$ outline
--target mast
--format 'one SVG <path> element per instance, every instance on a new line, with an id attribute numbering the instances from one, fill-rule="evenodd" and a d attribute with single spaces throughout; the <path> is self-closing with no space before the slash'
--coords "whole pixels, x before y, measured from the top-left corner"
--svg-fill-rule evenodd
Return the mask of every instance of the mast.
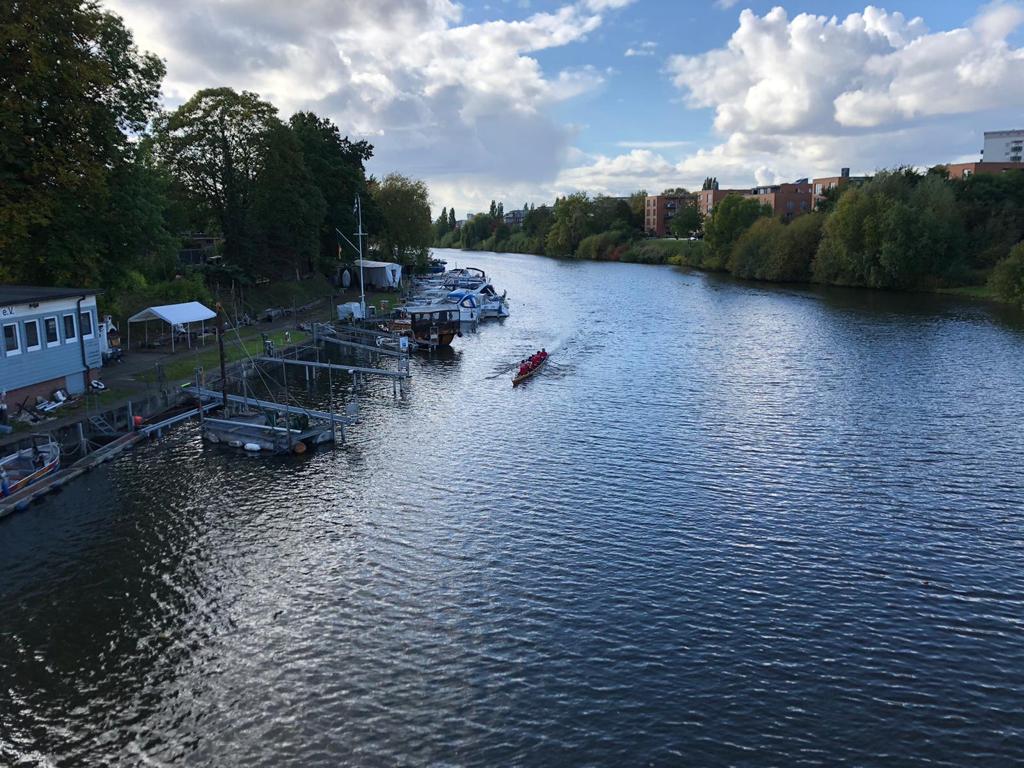
<path id="1" fill-rule="evenodd" d="M 358 246 L 360 272 L 360 300 L 361 318 L 366 319 L 366 310 L 364 286 L 363 273 L 363 239 L 365 235 L 363 230 L 361 200 L 358 193 L 356 196 L 356 205 L 358 220 L 358 230 L 356 234 Z"/>
<path id="2" fill-rule="evenodd" d="M 224 319 L 224 311 L 222 306 L 219 302 L 216 304 L 217 318 L 217 330 L 221 379 L 223 408 L 226 414 L 228 404 L 226 388 L 226 367 L 224 343 L 225 324 Z"/>

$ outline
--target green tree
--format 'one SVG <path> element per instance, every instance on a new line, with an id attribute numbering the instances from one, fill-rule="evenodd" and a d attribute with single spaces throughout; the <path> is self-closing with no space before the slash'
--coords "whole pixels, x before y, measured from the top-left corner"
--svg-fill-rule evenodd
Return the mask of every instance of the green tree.
<path id="1" fill-rule="evenodd" d="M 1005 301 L 1011 302 L 1024 307 L 1024 242 L 1016 245 L 1011 251 L 1008 257 L 998 263 L 991 273 L 990 284 L 997 296 Z"/>
<path id="2" fill-rule="evenodd" d="M 360 195 L 363 208 L 364 228 L 379 226 L 379 215 L 368 192 L 365 164 L 372 156 L 374 147 L 364 140 L 354 141 L 342 136 L 340 130 L 330 119 L 318 117 L 314 112 L 298 112 L 289 119 L 289 125 L 300 144 L 304 161 L 325 204 L 323 220 L 319 223 L 319 270 L 326 274 L 333 273 L 338 261 L 338 230 L 354 241 L 357 224 L 353 205 L 356 194 Z M 355 255 L 345 250 L 345 261 L 353 259 Z"/>
<path id="3" fill-rule="evenodd" d="M 776 218 L 764 217 L 758 219 L 741 235 L 734 245 L 728 264 L 730 271 L 741 278 L 776 281 L 807 281 L 811 275 L 811 265 L 820 242 L 825 216 L 821 214 L 811 213 L 796 217 L 787 224 Z"/>
<path id="4" fill-rule="evenodd" d="M 629 195 L 628 203 L 631 213 L 631 227 L 639 231 L 643 231 L 645 220 L 645 211 L 647 194 L 647 190 L 639 190 Z"/>
<path id="5" fill-rule="evenodd" d="M 117 262 L 133 254 L 123 248 L 114 253 L 107 248 L 116 235 L 110 230 L 116 178 L 133 173 L 134 151 L 129 136 L 141 134 L 155 110 L 164 67 L 156 56 L 140 53 L 120 18 L 101 9 L 96 3 L 73 0 L 17 0 L 0 10 L 0 254 L 0 281 L 96 285 L 103 275 L 114 273 L 129 265 Z M 143 221 L 126 226 L 144 226 Z"/>
<path id="6" fill-rule="evenodd" d="M 490 203 L 489 214 L 491 217 L 495 217 L 497 214 L 497 206 L 495 200 L 492 199 Z"/>
<path id="7" fill-rule="evenodd" d="M 703 218 L 701 213 L 696 203 L 696 199 L 691 198 L 677 209 L 676 214 L 671 220 L 669 226 L 671 233 L 677 237 L 689 237 L 701 229 Z"/>
<path id="8" fill-rule="evenodd" d="M 454 208 L 450 208 L 448 213 L 449 217 L 448 224 L 449 222 L 449 231 L 454 231 L 457 227 L 457 221 L 455 213 Z"/>
<path id="9" fill-rule="evenodd" d="M 163 115 L 157 120 L 155 132 L 157 155 L 171 171 L 193 206 L 206 210 L 219 225 L 225 240 L 225 257 L 229 263 L 245 264 L 252 246 L 246 227 L 250 219 L 250 207 L 257 177 L 263 168 L 269 136 L 281 124 L 276 115 L 277 109 L 251 92 L 237 92 L 229 88 L 202 89 L 172 113 Z"/>
<path id="10" fill-rule="evenodd" d="M 701 189 L 705 191 L 718 189 L 719 187 L 718 181 L 716 177 L 706 177 L 702 185 Z"/>
<path id="11" fill-rule="evenodd" d="M 578 192 L 556 200 L 553 211 L 553 221 L 546 239 L 546 252 L 551 255 L 562 256 L 569 256 L 574 254 L 581 240 L 591 233 L 590 218 L 592 214 L 592 204 L 587 194 L 583 192 Z"/>
<path id="12" fill-rule="evenodd" d="M 414 180 L 393 172 L 385 177 L 379 185 L 375 185 L 373 196 L 381 214 L 382 225 L 375 238 L 379 248 L 389 259 L 394 259 L 403 264 L 425 266 L 432 237 L 432 231 L 429 201 L 429 192 L 425 183 L 420 180 Z"/>
<path id="13" fill-rule="evenodd" d="M 279 124 L 270 129 L 260 171 L 255 181 L 247 231 L 251 245 L 246 266 L 250 274 L 269 274 L 283 277 L 293 275 L 296 279 L 315 270 L 320 252 L 320 231 L 327 206 L 304 161 L 301 142 L 287 125 Z"/>
<path id="14" fill-rule="evenodd" d="M 939 175 L 922 176 L 911 169 L 900 168 L 880 173 L 861 187 L 845 191 L 827 221 L 814 265 L 814 278 L 822 282 L 884 288 L 908 288 L 962 281 L 967 268 L 963 256 L 966 237 L 954 193 L 949 183 Z"/>
<path id="15" fill-rule="evenodd" d="M 704 222 L 705 240 L 706 247 L 703 265 L 710 269 L 725 269 L 734 244 L 737 240 L 759 217 L 772 214 L 770 207 L 761 204 L 757 199 L 744 197 L 739 195 L 728 195 L 715 206 L 710 217 Z"/>

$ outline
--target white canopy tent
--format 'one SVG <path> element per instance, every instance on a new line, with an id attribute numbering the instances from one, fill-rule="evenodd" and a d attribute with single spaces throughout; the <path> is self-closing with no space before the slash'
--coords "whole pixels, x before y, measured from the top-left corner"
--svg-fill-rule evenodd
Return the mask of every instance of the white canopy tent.
<path id="1" fill-rule="evenodd" d="M 191 323 L 200 322 L 202 330 L 205 336 L 205 320 L 215 318 L 217 313 L 200 303 L 194 302 L 149 307 L 130 317 L 128 321 L 128 348 L 131 349 L 131 323 L 146 322 L 146 338 L 148 343 L 148 322 L 154 320 L 165 322 L 171 326 L 171 344 L 173 353 L 175 344 L 175 327 L 179 326 L 187 331 Z M 187 333 L 188 345 L 191 348 L 191 336 Z"/>
<path id="2" fill-rule="evenodd" d="M 396 263 L 367 260 L 363 259 L 356 262 L 357 266 L 361 266 L 365 274 L 365 282 L 372 287 L 394 289 L 399 287 L 402 274 L 402 266 Z"/>

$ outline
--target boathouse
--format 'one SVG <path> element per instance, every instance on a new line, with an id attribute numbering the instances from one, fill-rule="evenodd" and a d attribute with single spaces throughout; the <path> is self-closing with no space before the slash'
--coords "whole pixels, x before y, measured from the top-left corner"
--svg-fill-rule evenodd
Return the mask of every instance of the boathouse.
<path id="1" fill-rule="evenodd" d="M 55 389 L 65 389 L 72 394 L 84 392 L 94 370 L 100 368 L 101 361 L 96 300 L 97 291 L 89 289 L 0 285 L 0 390 L 6 391 L 8 407 L 12 407 L 28 398 L 34 399 L 38 395 L 48 399 Z"/>

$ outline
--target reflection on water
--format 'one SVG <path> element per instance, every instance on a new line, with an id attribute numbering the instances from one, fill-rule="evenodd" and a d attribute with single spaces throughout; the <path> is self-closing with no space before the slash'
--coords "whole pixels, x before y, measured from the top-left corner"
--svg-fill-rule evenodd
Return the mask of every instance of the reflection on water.
<path id="1" fill-rule="evenodd" d="M 0 764 L 361 765 L 426 764 L 924 765 L 1015 764 L 1024 759 L 1020 711 L 1024 680 L 1020 401 L 1024 338 L 1017 315 L 946 297 L 763 286 L 645 266 L 559 262 L 528 256 L 460 253 L 454 259 L 484 267 L 512 299 L 512 318 L 459 338 L 450 352 L 415 358 L 407 397 L 395 400 L 389 382 L 370 382 L 346 448 L 284 458 L 253 457 L 201 443 L 193 426 L 97 470 L 30 511 L 0 523 Z M 509 372 L 518 360 L 543 345 L 553 354 L 550 367 L 513 391 Z M 303 397 L 323 407 L 333 398 L 323 377 Z M 334 407 L 352 395 L 335 381 Z"/>

